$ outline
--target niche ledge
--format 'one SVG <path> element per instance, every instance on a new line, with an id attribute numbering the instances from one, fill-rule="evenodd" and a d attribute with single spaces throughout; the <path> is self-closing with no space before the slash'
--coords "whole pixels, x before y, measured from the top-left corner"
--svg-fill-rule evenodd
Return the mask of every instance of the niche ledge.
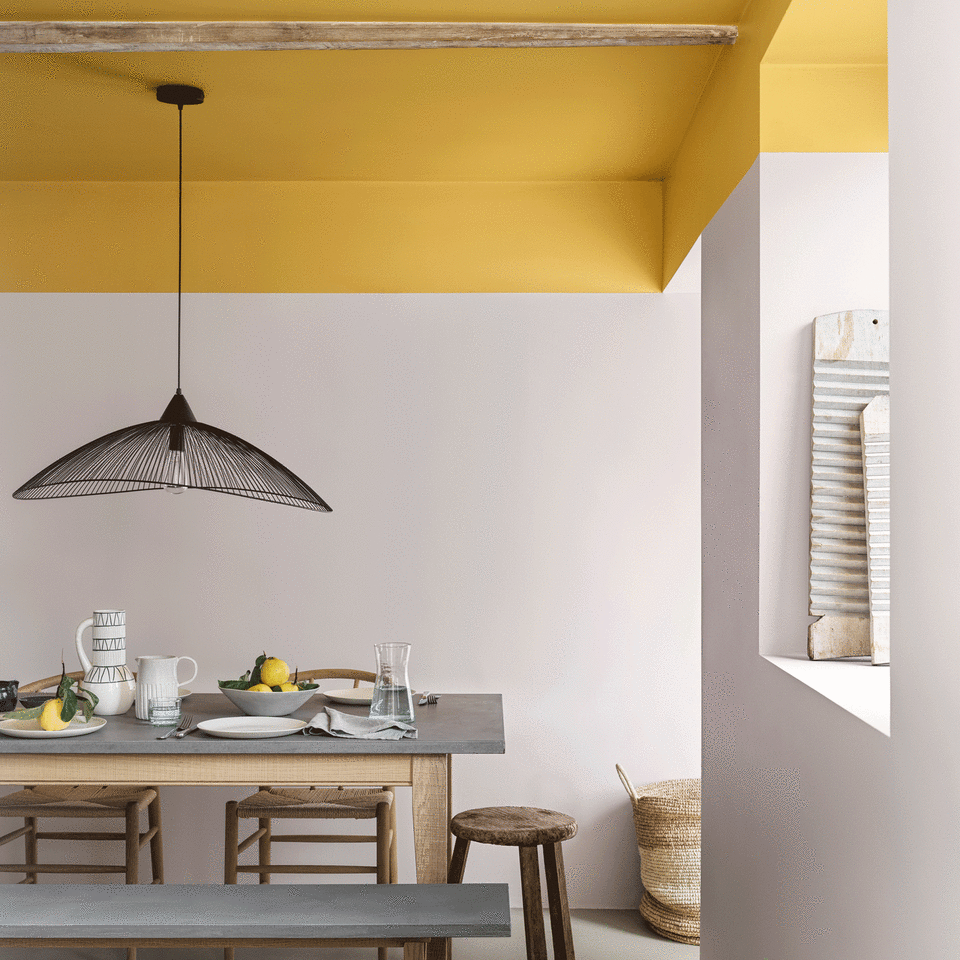
<path id="1" fill-rule="evenodd" d="M 890 666 L 873 666 L 869 658 L 812 661 L 808 657 L 761 655 L 766 660 L 889 737 L 890 733 Z"/>

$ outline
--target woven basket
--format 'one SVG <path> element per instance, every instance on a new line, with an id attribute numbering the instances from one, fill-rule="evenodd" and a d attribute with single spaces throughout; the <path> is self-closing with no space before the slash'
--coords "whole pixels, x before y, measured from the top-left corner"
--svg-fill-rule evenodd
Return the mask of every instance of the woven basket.
<path id="1" fill-rule="evenodd" d="M 616 769 L 632 802 L 637 841 L 641 860 L 641 878 L 645 891 L 639 906 L 640 913 L 656 932 L 670 939 L 688 943 L 699 943 L 701 784 L 699 779 L 666 780 L 636 789 L 618 764 Z"/>

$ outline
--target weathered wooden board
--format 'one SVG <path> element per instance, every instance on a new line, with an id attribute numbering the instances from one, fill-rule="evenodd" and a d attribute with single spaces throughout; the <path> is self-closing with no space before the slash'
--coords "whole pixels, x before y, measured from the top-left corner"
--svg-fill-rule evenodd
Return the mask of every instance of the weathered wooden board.
<path id="1" fill-rule="evenodd" d="M 869 648 L 861 653 L 835 651 L 862 649 L 862 619 L 869 622 L 870 606 L 866 509 L 860 416 L 865 406 L 877 397 L 889 397 L 889 314 L 885 311 L 856 310 L 817 317 L 814 322 L 814 350 L 809 615 L 832 618 L 832 622 L 808 633 L 808 655 L 813 659 L 870 654 Z"/>
<path id="2" fill-rule="evenodd" d="M 866 617 L 843 617 L 826 615 L 822 617 L 808 628 L 808 658 L 815 660 L 821 660 L 870 656 L 870 619 Z"/>
<path id="3" fill-rule="evenodd" d="M 860 416 L 867 533 L 867 561 L 870 619 L 870 636 L 871 656 L 874 664 L 889 664 L 890 572 L 890 497 L 889 396 L 879 396 L 864 408 Z"/>
<path id="4" fill-rule="evenodd" d="M 113 52 L 223 50 L 383 49 L 431 49 L 451 47 L 528 48 L 547 47 L 656 46 L 731 44 L 737 40 L 737 25 L 620 23 L 353 21 L 0 21 L 0 52 Z"/>

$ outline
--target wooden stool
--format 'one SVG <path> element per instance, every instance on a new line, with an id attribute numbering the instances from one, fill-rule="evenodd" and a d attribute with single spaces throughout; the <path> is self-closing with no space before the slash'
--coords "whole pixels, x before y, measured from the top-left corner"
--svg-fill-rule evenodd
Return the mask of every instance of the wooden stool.
<path id="1" fill-rule="evenodd" d="M 456 840 L 448 874 L 448 883 L 462 883 L 468 849 L 471 841 L 519 848 L 527 960 L 547 960 L 537 847 L 542 847 L 555 960 L 574 960 L 574 950 L 569 915 L 561 843 L 577 835 L 577 823 L 571 816 L 545 809 L 507 806 L 473 809 L 459 813 L 452 819 L 450 828 Z M 445 954 L 445 941 L 439 940 L 431 942 L 429 960 L 440 960 Z"/>

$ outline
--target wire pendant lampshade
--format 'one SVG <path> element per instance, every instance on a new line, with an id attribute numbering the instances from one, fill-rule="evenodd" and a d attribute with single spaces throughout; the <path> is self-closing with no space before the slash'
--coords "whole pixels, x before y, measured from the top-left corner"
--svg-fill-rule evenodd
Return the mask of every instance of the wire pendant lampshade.
<path id="1" fill-rule="evenodd" d="M 159 419 L 126 427 L 89 442 L 39 472 L 14 492 L 15 499 L 46 499 L 166 489 L 181 492 L 187 488 L 208 490 L 330 513 L 331 509 L 307 484 L 272 457 L 246 441 L 222 429 L 197 421 L 180 387 L 180 343 L 182 284 L 182 106 L 203 103 L 204 93 L 197 87 L 164 84 L 156 90 L 159 102 L 178 105 L 180 126 L 179 150 L 178 299 L 177 390 Z"/>

